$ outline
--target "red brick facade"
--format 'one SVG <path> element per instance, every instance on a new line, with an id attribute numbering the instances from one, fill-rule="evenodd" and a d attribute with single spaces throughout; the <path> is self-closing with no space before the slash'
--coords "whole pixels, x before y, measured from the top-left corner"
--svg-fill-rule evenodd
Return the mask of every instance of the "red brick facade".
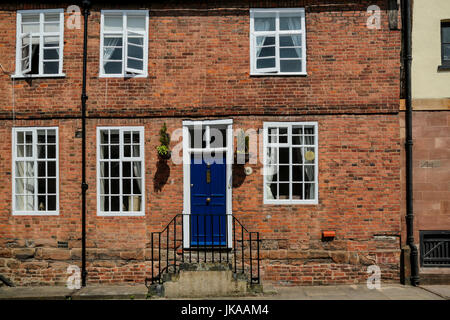
<path id="1" fill-rule="evenodd" d="M 253 164 L 253 174 L 246 176 L 233 171 L 233 213 L 250 231 L 260 231 L 262 240 L 262 280 L 281 284 L 323 284 L 364 282 L 368 278 L 367 265 L 379 264 L 385 281 L 398 281 L 400 270 L 401 197 L 400 168 L 401 164 L 398 108 L 400 81 L 400 32 L 389 30 L 385 1 L 375 1 L 382 9 L 381 30 L 369 30 L 366 26 L 368 1 L 335 6 L 323 1 L 287 1 L 281 4 L 258 2 L 233 4 L 225 1 L 209 7 L 183 4 L 170 7 L 158 4 L 150 5 L 150 17 L 148 77 L 136 79 L 98 78 L 100 10 L 114 7 L 93 7 L 89 25 L 88 56 L 87 184 L 87 259 L 88 283 L 141 282 L 150 274 L 150 231 L 160 231 L 175 214 L 181 213 L 183 206 L 183 167 L 169 162 L 170 173 L 165 184 L 158 185 L 157 153 L 158 131 L 165 121 L 170 132 L 182 126 L 182 120 L 192 118 L 233 118 L 233 129 L 262 128 L 264 121 L 317 121 L 319 133 L 319 205 L 263 205 L 262 164 Z M 18 284 L 65 284 L 67 265 L 80 265 L 81 247 L 81 140 L 76 133 L 81 129 L 80 110 L 82 55 L 82 30 L 64 30 L 64 70 L 66 77 L 53 79 L 13 80 L 4 72 L 0 77 L 0 134 L 3 138 L 0 154 L 0 174 L 3 178 L 0 190 L 0 272 Z M 96 212 L 96 126 L 145 126 L 145 217 L 99 217 Z M 12 216 L 11 130 L 14 126 L 59 126 L 60 212 L 58 216 Z M 308 76 L 249 76 L 249 7 L 306 7 Z M 0 63 L 7 72 L 15 69 L 15 10 L 29 7 L 4 7 L 0 12 Z M 327 243 L 321 240 L 322 230 L 336 230 L 336 240 Z M 58 248 L 58 241 L 68 242 L 68 248 Z M 137 9 L 141 6 L 130 6 L 126 9 Z"/>

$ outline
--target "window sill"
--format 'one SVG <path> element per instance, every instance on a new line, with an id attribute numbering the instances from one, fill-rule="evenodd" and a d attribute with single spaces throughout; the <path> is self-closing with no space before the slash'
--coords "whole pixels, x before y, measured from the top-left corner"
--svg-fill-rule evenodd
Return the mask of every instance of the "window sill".
<path id="1" fill-rule="evenodd" d="M 318 205 L 318 200 L 267 200 L 267 199 L 263 201 L 265 205 Z"/>
<path id="2" fill-rule="evenodd" d="M 145 213 L 144 212 L 140 212 L 122 213 L 115 213 L 117 212 L 111 213 L 103 213 L 101 212 L 97 214 L 97 216 L 102 217 L 144 217 L 145 215 Z"/>
<path id="3" fill-rule="evenodd" d="M 450 71 L 450 65 L 441 65 L 439 66 L 438 67 L 438 71 Z"/>
<path id="4" fill-rule="evenodd" d="M 14 79 L 24 79 L 43 78 L 62 78 L 66 77 L 66 74 L 62 73 L 63 74 L 43 75 L 34 74 L 32 75 L 27 75 L 17 74 L 11 75 L 11 78 Z"/>
<path id="5" fill-rule="evenodd" d="M 113 75 L 107 75 L 101 74 L 100 73 L 99 78 L 123 78 L 127 79 L 132 78 L 147 78 L 148 76 L 148 74 L 138 75 L 125 75 L 121 74 Z"/>
<path id="6" fill-rule="evenodd" d="M 12 212 L 12 215 L 15 216 L 58 216 L 59 214 L 59 212 L 55 211 L 57 212 Z"/>
<path id="7" fill-rule="evenodd" d="M 252 72 L 251 71 L 250 76 L 271 76 L 275 77 L 282 76 L 292 76 L 296 77 L 300 76 L 301 77 L 305 77 L 307 76 L 307 72 L 297 73 L 256 73 Z"/>

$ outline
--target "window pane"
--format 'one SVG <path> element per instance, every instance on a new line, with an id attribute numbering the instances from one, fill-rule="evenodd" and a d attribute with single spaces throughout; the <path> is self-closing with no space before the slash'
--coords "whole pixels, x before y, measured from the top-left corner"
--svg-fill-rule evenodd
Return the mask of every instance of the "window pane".
<path id="1" fill-rule="evenodd" d="M 111 177 L 119 177 L 120 174 L 119 169 L 120 167 L 119 162 L 111 162 L 111 169 L 110 171 Z"/>
<path id="2" fill-rule="evenodd" d="M 30 22 L 38 23 L 40 20 L 40 15 L 38 14 L 22 14 L 22 22 L 27 23 L 32 23 Z"/>
<path id="3" fill-rule="evenodd" d="M 47 164 L 47 170 L 48 168 L 47 175 L 49 177 L 56 177 L 56 161 L 48 161 Z"/>
<path id="4" fill-rule="evenodd" d="M 122 211 L 126 212 L 128 211 L 132 211 L 132 197 L 130 196 L 123 196 L 122 199 L 123 200 L 122 205 Z"/>
<path id="5" fill-rule="evenodd" d="M 17 156 L 20 157 L 24 157 L 24 145 L 18 145 L 17 148 Z"/>
<path id="6" fill-rule="evenodd" d="M 46 158 L 46 151 L 45 153 L 46 146 L 44 145 L 38 145 L 37 148 L 38 158 L 41 159 Z"/>
<path id="7" fill-rule="evenodd" d="M 312 147 L 308 147 L 304 149 L 305 153 L 304 156 L 305 160 L 305 164 L 314 164 L 315 160 L 315 155 L 314 148 Z"/>
<path id="8" fill-rule="evenodd" d="M 105 63 L 104 64 L 104 73 L 107 74 L 121 74 L 122 72 L 122 62 L 107 62 Z"/>
<path id="9" fill-rule="evenodd" d="M 32 143 L 33 139 L 32 138 L 32 132 L 26 132 L 25 135 L 25 142 L 28 143 Z"/>
<path id="10" fill-rule="evenodd" d="M 301 52 L 301 48 L 284 48 L 286 49 L 281 48 L 280 51 L 280 58 L 301 58 L 302 53 Z"/>
<path id="11" fill-rule="evenodd" d="M 314 166 L 312 165 L 305 165 L 304 168 L 304 181 L 313 182 L 314 180 Z"/>
<path id="12" fill-rule="evenodd" d="M 261 48 L 257 48 L 257 56 L 260 57 L 274 57 L 275 55 L 275 47 L 259 47 Z"/>
<path id="13" fill-rule="evenodd" d="M 108 140 L 109 134 L 107 130 L 102 130 L 101 133 L 101 142 L 99 143 L 104 144 L 106 144 L 110 141 Z"/>
<path id="14" fill-rule="evenodd" d="M 48 196 L 47 197 L 47 210 L 50 211 L 55 211 L 56 209 L 56 195 L 50 195 Z"/>
<path id="15" fill-rule="evenodd" d="M 59 62 L 44 62 L 44 74 L 57 74 L 59 71 Z"/>
<path id="16" fill-rule="evenodd" d="M 44 47 L 59 47 L 59 37 L 57 36 L 46 36 L 48 37 L 44 37 Z"/>
<path id="17" fill-rule="evenodd" d="M 39 161 L 38 164 L 38 177 L 45 177 L 46 175 L 46 162 L 44 161 Z"/>
<path id="18" fill-rule="evenodd" d="M 100 207 L 101 211 L 109 211 L 109 197 L 107 196 L 101 196 L 100 199 Z"/>
<path id="19" fill-rule="evenodd" d="M 275 31 L 275 18 L 273 17 L 262 17 L 260 18 L 254 18 L 254 27 L 255 31 Z"/>
<path id="20" fill-rule="evenodd" d="M 289 158 L 289 148 L 279 148 L 279 163 L 282 164 L 288 164 L 290 163 Z"/>
<path id="21" fill-rule="evenodd" d="M 450 43 L 450 23 L 448 23 L 447 26 L 443 26 L 442 29 L 442 42 L 445 43 Z"/>
<path id="22" fill-rule="evenodd" d="M 131 194 L 131 179 L 123 179 L 122 182 L 122 194 Z"/>
<path id="23" fill-rule="evenodd" d="M 299 16 L 288 17 L 284 16 L 286 17 L 280 17 L 280 30 L 301 30 L 301 17 Z"/>
<path id="24" fill-rule="evenodd" d="M 301 35 L 282 35 L 284 36 L 280 36 L 280 47 L 287 47 L 298 46 L 302 46 L 301 39 Z"/>
<path id="25" fill-rule="evenodd" d="M 275 37 L 271 36 L 257 36 L 256 39 L 257 46 L 271 46 L 275 45 Z"/>
<path id="26" fill-rule="evenodd" d="M 107 36 L 109 37 L 104 37 L 104 46 L 113 46 L 113 47 L 117 46 L 121 47 L 123 45 L 122 41 L 122 37 L 111 37 Z"/>
<path id="27" fill-rule="evenodd" d="M 132 174 L 133 172 L 133 177 L 136 177 L 140 178 L 142 176 L 141 169 L 141 162 L 133 162 L 133 167 Z"/>
<path id="28" fill-rule="evenodd" d="M 137 58 L 139 59 L 143 59 L 143 47 L 132 45 L 128 45 L 128 56 L 131 57 Z"/>
<path id="29" fill-rule="evenodd" d="M 139 46 L 143 46 L 144 44 L 144 38 L 142 37 L 135 37 L 129 36 L 128 39 L 128 43 L 134 44 Z"/>
<path id="30" fill-rule="evenodd" d="M 56 131 L 54 130 L 47 130 L 47 142 L 50 143 L 56 143 Z"/>
<path id="31" fill-rule="evenodd" d="M 280 71 L 283 72 L 301 72 L 302 70 L 302 65 L 301 60 L 280 60 Z"/>
<path id="32" fill-rule="evenodd" d="M 315 184 L 311 183 L 307 183 L 304 185 L 305 189 L 305 199 L 314 199 L 315 197 Z"/>
<path id="33" fill-rule="evenodd" d="M 111 179 L 111 194 L 119 194 L 120 188 L 119 183 L 119 179 Z"/>
<path id="34" fill-rule="evenodd" d="M 111 211 L 119 211 L 120 209 L 120 197 L 118 196 L 112 196 L 111 199 Z"/>
<path id="35" fill-rule="evenodd" d="M 51 59 L 55 60 L 59 59 L 59 49 L 44 49 L 44 59 L 46 59 L 51 60 Z"/>
<path id="36" fill-rule="evenodd" d="M 109 163 L 107 162 L 101 162 L 100 165 L 100 177 L 109 177 Z"/>
<path id="37" fill-rule="evenodd" d="M 44 26 L 44 32 L 59 32 L 60 25 L 58 24 L 60 23 L 45 23 Z"/>
<path id="38" fill-rule="evenodd" d="M 47 158 L 51 159 L 55 159 L 56 157 L 56 145 L 47 145 Z"/>
<path id="39" fill-rule="evenodd" d="M 47 185 L 48 189 L 47 192 L 50 193 L 56 193 L 56 179 L 54 178 L 49 178 L 47 181 Z"/>
<path id="40" fill-rule="evenodd" d="M 145 31 L 145 25 L 146 17 L 144 16 L 127 16 L 127 26 L 129 30 L 136 31 Z"/>
<path id="41" fill-rule="evenodd" d="M 131 145 L 124 145 L 124 157 L 131 157 Z"/>
<path id="42" fill-rule="evenodd" d="M 268 59 L 257 59 L 257 69 L 272 68 L 276 67 L 275 66 L 275 58 L 270 58 Z"/>
<path id="43" fill-rule="evenodd" d="M 290 167 L 288 166 L 281 166 L 280 164 L 279 169 L 279 177 L 278 181 L 282 181 L 289 182 L 290 178 L 290 173 L 289 175 Z"/>
<path id="44" fill-rule="evenodd" d="M 450 44 L 446 44 L 448 45 L 444 45 L 443 52 L 443 59 L 446 61 L 450 62 Z"/>
<path id="45" fill-rule="evenodd" d="M 303 199 L 303 184 L 294 183 L 293 185 L 292 183 L 292 199 L 295 200 L 299 200 Z"/>
<path id="46" fill-rule="evenodd" d="M 296 166 L 292 166 L 293 178 L 292 180 L 295 181 L 299 181 L 299 182 L 303 181 L 303 166 L 302 166 L 294 165 Z"/>
<path id="47" fill-rule="evenodd" d="M 23 144 L 24 142 L 24 132 L 17 132 L 17 143 Z"/>
<path id="48" fill-rule="evenodd" d="M 139 70 L 143 70 L 143 61 L 131 59 L 128 59 L 127 62 L 127 66 L 130 68 Z"/>
<path id="49" fill-rule="evenodd" d="M 279 199 L 289 199 L 289 183 L 280 183 L 279 186 Z"/>
<path id="50" fill-rule="evenodd" d="M 46 192 L 46 179 L 38 179 L 38 194 L 45 194 Z"/>
<path id="51" fill-rule="evenodd" d="M 47 22 L 59 22 L 60 18 L 60 13 L 44 13 L 44 21 Z"/>
<path id="52" fill-rule="evenodd" d="M 107 31 L 122 31 L 123 27 L 123 19 L 122 15 L 104 15 L 104 30 Z"/>
<path id="53" fill-rule="evenodd" d="M 16 194 L 24 194 L 24 183 L 25 179 L 17 179 L 16 177 L 15 182 L 15 190 Z"/>
<path id="54" fill-rule="evenodd" d="M 112 159 L 119 159 L 119 145 L 111 145 L 110 148 L 111 156 L 110 154 L 111 158 Z"/>
<path id="55" fill-rule="evenodd" d="M 104 48 L 103 51 L 104 53 L 103 58 L 105 61 L 108 60 L 122 60 L 122 48 L 111 48 L 107 47 L 109 48 Z M 122 71 L 120 70 L 117 72 L 119 73 Z M 122 64 L 119 61 L 120 65 Z"/>
<path id="56" fill-rule="evenodd" d="M 110 133 L 110 144 L 119 144 L 120 140 L 119 134 L 119 130 L 111 130 Z"/>
<path id="57" fill-rule="evenodd" d="M 123 162 L 122 167 L 123 172 L 122 176 L 125 177 L 129 177 L 133 176 L 131 174 L 131 162 Z"/>
<path id="58" fill-rule="evenodd" d="M 22 33 L 39 33 L 40 31 L 40 27 L 38 23 L 34 24 L 23 24 L 22 27 Z"/>
<path id="59" fill-rule="evenodd" d="M 15 201 L 15 209 L 18 211 L 24 211 L 25 209 L 25 204 L 24 206 L 25 200 L 25 196 L 16 196 Z"/>

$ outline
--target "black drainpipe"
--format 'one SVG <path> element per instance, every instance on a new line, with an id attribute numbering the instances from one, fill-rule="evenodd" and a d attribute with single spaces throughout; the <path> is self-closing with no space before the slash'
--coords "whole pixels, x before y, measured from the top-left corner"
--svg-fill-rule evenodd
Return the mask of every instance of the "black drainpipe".
<path id="1" fill-rule="evenodd" d="M 86 102 L 88 98 L 86 94 L 86 83 L 87 61 L 87 50 L 88 18 L 90 14 L 89 9 L 92 1 L 87 0 L 83 0 L 84 28 L 83 57 L 82 91 L 81 99 L 82 109 L 81 120 L 82 118 L 82 183 L 81 187 L 82 191 L 82 287 L 86 286 L 86 279 L 87 275 L 86 266 L 86 192 L 88 188 L 88 184 L 86 182 Z"/>
<path id="2" fill-rule="evenodd" d="M 418 260 L 418 251 L 414 241 L 414 223 L 413 200 L 413 156 L 412 149 L 413 145 L 412 130 L 412 105 L 411 74 L 412 52 L 412 42 L 411 38 L 412 30 L 411 0 L 402 0 L 403 7 L 402 14 L 403 20 L 404 56 L 405 78 L 406 106 L 405 123 L 406 137 L 405 141 L 406 159 L 406 219 L 407 243 L 410 248 L 410 258 L 411 274 L 410 281 L 413 286 L 417 286 L 419 283 Z"/>

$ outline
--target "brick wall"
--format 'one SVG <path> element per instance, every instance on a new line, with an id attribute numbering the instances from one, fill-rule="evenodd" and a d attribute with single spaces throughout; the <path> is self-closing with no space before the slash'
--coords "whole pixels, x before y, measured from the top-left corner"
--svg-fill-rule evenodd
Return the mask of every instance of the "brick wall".
<path id="1" fill-rule="evenodd" d="M 399 279 L 400 214 L 400 151 L 398 119 L 396 115 L 365 116 L 324 116 L 280 117 L 280 121 L 319 121 L 319 205 L 263 205 L 263 187 L 260 163 L 252 164 L 253 174 L 243 177 L 238 170 L 234 170 L 233 213 L 250 231 L 260 231 L 262 239 L 263 279 L 282 284 L 322 284 L 362 282 L 367 278 L 366 267 L 372 264 L 381 265 L 383 280 Z M 74 120 L 6 121 L 0 133 L 5 138 L 1 154 L 0 174 L 6 178 L 0 188 L 1 199 L 0 222 L 2 226 L 0 272 L 23 284 L 65 282 L 65 269 L 70 264 L 80 264 L 80 248 L 80 138 L 74 138 L 80 123 Z M 161 231 L 174 215 L 182 212 L 182 166 L 169 162 L 170 175 L 160 183 L 156 150 L 161 119 L 116 119 L 112 120 L 92 120 L 88 121 L 87 180 L 89 186 L 87 200 L 87 242 L 89 282 L 107 282 L 142 281 L 150 271 L 150 231 Z M 145 127 L 145 145 L 146 217 L 100 217 L 96 215 L 96 156 L 95 127 L 100 126 L 140 125 Z M 11 156 L 10 134 L 12 125 L 57 125 L 60 129 L 60 189 L 61 213 L 56 217 L 11 216 Z M 262 128 L 263 121 L 273 121 L 274 117 L 235 117 L 233 128 Z M 336 240 L 323 243 L 321 235 L 322 230 L 336 230 Z M 181 126 L 181 119 L 164 119 L 170 132 Z M 58 241 L 67 241 L 69 249 L 55 248 Z"/>
<path id="2" fill-rule="evenodd" d="M 98 79 L 99 65 L 100 9 L 119 8 L 108 4 L 93 8 L 89 24 L 88 55 L 88 113 L 92 116 L 158 116 L 272 114 L 338 113 L 347 112 L 390 112 L 398 110 L 400 54 L 400 31 L 389 31 L 386 10 L 382 11 L 381 30 L 369 30 L 366 26 L 368 5 L 378 4 L 384 10 L 387 1 L 351 1 L 346 5 L 330 5 L 329 1 L 322 1 L 321 6 L 315 1 L 257 2 L 234 4 L 218 2 L 209 6 L 209 11 L 194 4 L 172 5 L 154 4 L 150 7 L 148 79 Z M 307 45 L 307 77 L 271 77 L 249 76 L 249 7 L 306 7 Z M 0 117 L 12 117 L 12 96 L 14 91 L 14 117 L 30 117 L 38 115 L 66 117 L 79 115 L 81 74 L 82 66 L 82 29 L 69 30 L 66 26 L 65 30 L 64 65 L 63 71 L 68 75 L 62 79 L 35 79 L 31 81 L 17 80 L 13 83 L 7 74 L 0 75 Z M 0 10 L 0 62 L 7 72 L 14 70 L 15 56 L 15 6 Z M 67 4 L 61 4 L 59 8 L 67 8 Z M 143 8 L 138 5 L 126 8 Z"/>
<path id="3" fill-rule="evenodd" d="M 241 182 L 233 187 L 233 212 L 251 231 L 262 231 L 263 280 L 284 284 L 320 284 L 364 282 L 367 277 L 366 266 L 374 263 L 381 266 L 383 280 L 397 280 L 399 275 L 400 195 L 400 155 L 398 110 L 400 55 L 400 31 L 389 31 L 386 12 L 382 11 L 382 29 L 369 31 L 365 25 L 367 19 L 366 10 L 370 4 L 378 4 L 384 11 L 387 1 L 351 1 L 345 5 L 307 0 L 279 2 L 258 1 L 248 2 L 217 2 L 208 5 L 186 4 L 152 4 L 150 14 L 149 53 L 149 77 L 144 79 L 98 79 L 100 8 L 94 8 L 90 18 L 88 52 L 88 115 L 93 118 L 87 121 L 87 181 L 89 185 L 87 203 L 88 283 L 141 282 L 149 273 L 149 232 L 158 231 L 176 214 L 182 211 L 182 167 L 169 163 L 170 174 L 161 180 L 158 171 L 155 148 L 158 143 L 158 130 L 165 121 L 170 131 L 180 127 L 182 119 L 197 117 L 234 118 L 234 128 L 262 128 L 263 121 L 319 121 L 319 205 L 263 206 L 260 164 L 253 165 L 254 174 L 243 177 L 237 169 L 233 177 Z M 66 269 L 69 264 L 80 265 L 81 247 L 81 141 L 75 134 L 81 129 L 80 110 L 82 56 L 82 30 L 69 30 L 65 28 L 64 66 L 65 78 L 54 79 L 12 80 L 9 75 L 0 72 L 0 136 L 4 137 L 0 149 L 0 176 L 4 177 L 0 186 L 0 272 L 18 284 L 64 284 L 67 278 Z M 100 125 L 141 125 L 145 127 L 146 217 L 100 217 L 96 215 L 96 127 Z M 11 127 L 16 126 L 43 126 L 58 125 L 60 140 L 60 216 L 11 216 Z M 249 7 L 272 7 L 306 6 L 308 77 L 249 77 Z M 29 4 L 0 9 L 0 63 L 7 72 L 15 70 L 15 10 L 37 7 Z M 331 242 L 321 242 L 321 230 L 336 230 L 336 239 Z M 58 248 L 58 241 L 68 243 L 68 248 Z M 106 3 L 103 9 L 119 7 Z M 142 8 L 129 5 L 127 9 Z"/>

